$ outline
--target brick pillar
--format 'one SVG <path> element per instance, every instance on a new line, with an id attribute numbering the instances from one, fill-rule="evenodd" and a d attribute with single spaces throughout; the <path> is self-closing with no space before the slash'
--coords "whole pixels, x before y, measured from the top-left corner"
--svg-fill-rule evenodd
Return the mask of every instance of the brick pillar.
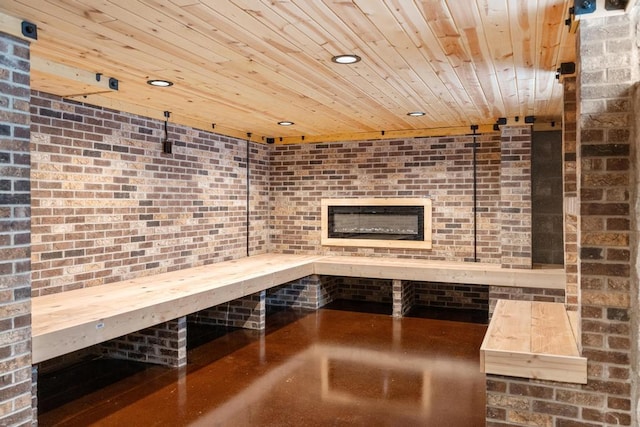
<path id="1" fill-rule="evenodd" d="M 114 358 L 138 361 L 174 367 L 181 367 L 187 364 L 187 327 L 186 316 L 177 319 L 160 324 L 101 344 L 102 351 L 106 356 Z"/>
<path id="2" fill-rule="evenodd" d="M 293 281 L 278 287 L 268 290 L 267 297 L 267 305 L 271 306 L 280 307 L 297 308 L 315 310 L 333 301 L 335 298 L 336 279 L 332 277 L 315 275 L 311 275 L 301 279 Z"/>
<path id="3" fill-rule="evenodd" d="M 30 117 L 29 113 L 30 91 L 30 52 L 28 43 L 0 32 L 0 55 L 2 63 L 0 70 L 0 116 L 0 199 L 0 325 L 0 425 L 26 425 L 32 422 L 35 410 L 32 406 L 31 326 L 30 209 Z"/>
<path id="4" fill-rule="evenodd" d="M 259 330 L 264 330 L 266 325 L 266 291 L 260 291 L 260 292 L 250 295 L 200 311 L 190 316 L 189 320 L 200 324 L 217 325 Z"/>
<path id="5" fill-rule="evenodd" d="M 578 211 L 576 160 L 577 120 L 576 77 L 565 77 L 562 82 L 564 94 L 563 103 L 563 190 L 564 212 L 564 260 L 566 275 L 566 305 L 568 310 L 577 311 L 580 304 L 577 265 L 577 233 L 579 209 Z"/>
<path id="6" fill-rule="evenodd" d="M 502 130 L 500 178 L 501 195 L 500 210 L 501 228 L 502 266 L 506 268 L 531 268 L 532 264 L 531 203 L 531 125 L 523 126 L 504 126 Z"/>
<path id="7" fill-rule="evenodd" d="M 392 290 L 393 306 L 392 313 L 393 317 L 403 317 L 408 312 L 409 312 L 415 303 L 416 296 L 415 291 L 414 283 L 395 279 L 392 282 Z"/>
<path id="8" fill-rule="evenodd" d="M 631 15 L 581 20 L 578 45 L 580 61 L 577 90 L 579 102 L 577 154 L 578 158 L 579 232 L 578 236 L 579 252 L 578 265 L 581 303 L 583 355 L 588 358 L 588 390 L 597 390 L 608 398 L 592 416 L 599 420 L 631 426 L 631 388 L 633 351 L 637 352 L 637 332 L 633 335 L 631 303 L 637 304 L 638 295 L 637 284 L 631 283 L 631 221 L 637 221 L 629 197 L 633 193 L 631 145 L 634 115 L 632 94 L 639 77 L 637 36 L 638 6 Z"/>

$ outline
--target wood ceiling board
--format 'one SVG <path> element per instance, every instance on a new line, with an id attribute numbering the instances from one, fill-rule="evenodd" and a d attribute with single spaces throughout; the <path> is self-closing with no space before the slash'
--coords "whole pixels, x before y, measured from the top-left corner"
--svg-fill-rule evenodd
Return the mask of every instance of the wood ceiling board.
<path id="1" fill-rule="evenodd" d="M 339 1 L 295 0 L 278 3 L 266 0 L 134 0 L 43 0 L 39 1 L 17 0 L 0 4 L 0 12 L 8 14 L 14 26 L 23 19 L 38 24 L 39 40 L 32 43 L 32 57 L 118 78 L 122 88 L 117 95 L 106 93 L 93 98 L 119 104 L 146 107 L 152 111 L 175 110 L 180 117 L 190 117 L 190 122 L 213 122 L 242 134 L 245 126 L 255 134 L 292 138 L 372 133 L 384 130 L 396 132 L 491 123 L 497 118 L 529 115 L 560 120 L 562 108 L 562 87 L 553 79 L 559 63 L 575 60 L 575 38 L 563 25 L 571 0 L 427 0 Z M 77 88 L 77 82 L 46 83 L 41 74 L 33 81 L 46 91 L 58 86 L 58 94 L 67 96 Z M 329 61 L 332 55 L 345 52 L 358 53 L 364 60 L 352 66 L 339 66 Z M 145 86 L 146 78 L 167 78 L 177 83 L 168 91 L 154 90 Z M 428 114 L 420 118 L 407 118 L 407 111 L 422 109 Z M 275 122 L 286 119 L 296 122 L 295 128 L 280 128 Z M 90 89 L 82 86 L 75 95 Z"/>
<path id="2" fill-rule="evenodd" d="M 251 122 L 251 118 L 253 114 L 253 100 L 263 98 L 264 92 L 251 93 L 246 104 L 246 111 L 248 115 L 242 120 L 232 116 L 228 121 L 232 123 L 236 121 L 243 123 Z M 135 64 L 139 64 L 138 67 L 143 67 L 154 59 L 147 57 L 136 61 L 134 56 L 128 55 L 127 59 L 129 67 L 125 70 L 126 66 L 126 61 L 122 61 L 123 65 L 120 74 L 127 73 L 134 68 Z M 166 105 L 180 105 L 180 99 L 174 100 L 167 102 L 163 98 L 161 104 L 155 106 L 162 110 L 167 109 Z M 99 39 L 103 38 L 108 39 L 111 37 L 119 37 L 120 33 L 117 31 L 113 31 L 97 35 Z M 211 92 L 217 95 L 211 100 L 215 103 L 221 100 L 219 88 L 217 87 Z M 110 62 L 107 58 L 113 57 L 118 54 L 109 52 L 106 55 L 99 55 L 105 59 L 106 65 Z M 237 99 L 237 91 L 226 95 L 226 99 Z M 235 80 L 230 79 L 220 86 L 226 87 L 230 85 L 235 84 Z M 143 75 L 137 77 L 134 81 L 146 81 L 147 76 Z M 138 100 L 144 98 L 136 94 L 130 98 L 130 101 Z M 283 98 L 282 105 L 290 105 L 290 102 L 284 102 L 288 98 Z M 56 34 L 56 39 L 60 39 L 60 37 L 64 37 L 64 33 L 60 34 Z M 136 22 L 136 18 L 133 18 L 133 21 L 124 26 L 125 27 Z M 83 43 L 83 39 L 79 38 L 74 42 L 79 43 Z M 68 46 L 63 50 L 73 49 L 73 46 Z M 270 121 L 272 127 L 277 120 Z M 83 65 L 89 66 L 90 64 L 82 62 Z M 153 102 L 150 97 L 146 102 Z M 194 93 L 201 93 L 199 89 Z M 215 113 L 210 115 L 217 116 Z M 102 49 L 108 49 L 106 46 Z M 127 39 L 122 42 L 126 43 Z M 237 90 L 243 89 L 238 87 Z M 245 93 L 247 90 L 245 85 Z M 125 81 L 128 79 L 121 79 Z M 264 84 L 269 83 L 265 81 Z"/>
<path id="3" fill-rule="evenodd" d="M 376 61 L 383 62 L 392 69 L 398 70 L 403 78 L 402 81 L 408 83 L 406 101 L 401 111 L 396 111 L 400 115 L 412 111 L 423 111 L 427 113 L 432 123 L 439 124 L 448 123 L 452 125 L 459 119 L 451 112 L 456 111 L 457 106 L 441 81 L 414 41 L 407 32 L 401 22 L 402 16 L 394 15 L 393 10 L 381 2 L 360 1 L 356 2 L 359 9 L 376 28 L 384 28 L 386 32 L 377 34 L 378 41 L 373 42 L 377 56 Z M 426 22 L 422 21 L 418 31 L 427 31 Z M 413 15 L 420 16 L 419 11 L 415 9 L 407 12 Z M 397 58 L 395 62 L 390 62 L 392 58 Z M 409 3 L 406 8 L 413 7 Z M 388 80 L 389 83 L 398 84 Z"/>
<path id="4" fill-rule="evenodd" d="M 322 76 L 324 80 L 318 80 L 318 73 L 312 73 L 308 71 L 314 64 L 307 55 L 295 54 L 297 60 L 288 67 L 281 66 L 279 62 L 253 49 L 243 53 L 252 57 L 251 64 L 266 63 L 267 72 L 264 69 L 251 73 L 258 77 L 267 73 L 269 69 L 275 70 L 268 79 L 260 82 L 261 87 L 270 87 L 279 82 L 280 86 L 274 89 L 274 95 L 281 91 L 285 93 L 291 88 L 296 88 L 297 92 L 286 98 L 290 101 L 274 102 L 270 99 L 268 105 L 277 105 L 284 110 L 288 107 L 297 111 L 305 111 L 304 106 L 296 105 L 289 100 L 297 98 L 304 99 L 318 99 L 322 101 L 311 108 L 306 108 L 306 114 L 316 113 L 321 115 L 330 114 L 342 114 L 334 108 L 340 95 L 344 98 L 344 108 L 349 108 L 341 117 L 337 117 L 333 124 L 338 126 L 342 123 L 349 128 L 362 125 L 354 120 L 354 116 L 367 113 L 381 117 L 381 111 L 372 105 L 357 103 L 359 93 L 340 93 L 333 84 L 327 83 L 332 75 Z M 231 22 L 224 22 L 225 17 L 217 15 L 217 11 L 198 5 L 196 10 L 192 7 L 188 8 L 194 22 L 203 19 L 203 24 L 217 27 L 217 34 L 222 32 L 222 26 L 228 31 L 242 32 L 227 36 L 227 40 L 239 40 L 246 30 L 239 30 L 239 26 Z M 290 50 L 277 56 L 282 61 L 288 61 L 292 55 Z M 255 36 L 246 40 L 241 44 L 247 46 L 259 43 Z M 284 111 L 280 113 L 282 118 L 290 119 L 299 123 L 295 116 Z M 268 46 L 263 46 L 265 51 L 269 50 L 273 55 L 276 51 Z M 256 27 L 256 23 L 244 22 L 246 27 Z M 305 119 L 305 114 L 298 114 L 300 118 Z M 371 126 L 360 130 L 374 129 Z M 302 63 L 303 67 L 297 66 L 296 63 Z M 205 22 L 210 20 L 211 24 Z M 302 79 L 303 74 L 307 76 Z"/>

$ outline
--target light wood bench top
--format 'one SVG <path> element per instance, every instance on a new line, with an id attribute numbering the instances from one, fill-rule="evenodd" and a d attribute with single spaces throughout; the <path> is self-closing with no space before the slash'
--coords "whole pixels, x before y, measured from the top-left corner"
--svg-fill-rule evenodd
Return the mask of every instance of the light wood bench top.
<path id="1" fill-rule="evenodd" d="M 33 364 L 174 319 L 313 274 L 313 262 L 318 256 L 267 254 L 133 279 L 105 285 L 32 298 L 32 350 Z"/>
<path id="2" fill-rule="evenodd" d="M 326 275 L 508 286 L 558 288 L 565 285 L 563 269 L 525 270 L 501 269 L 500 265 L 384 258 L 305 255 L 264 254 L 249 257 L 98 286 L 32 298 L 32 330 L 33 362 L 36 363 L 174 319 L 273 287 L 314 274 Z"/>
<path id="3" fill-rule="evenodd" d="M 481 370 L 486 373 L 493 374 L 564 382 L 586 384 L 587 380 L 587 359 L 580 355 L 572 327 L 565 306 L 560 303 L 499 300 L 495 309 L 480 350 Z"/>
<path id="4" fill-rule="evenodd" d="M 315 268 L 316 274 L 352 277 L 358 277 L 451 283 L 458 283 L 499 286 L 556 289 L 565 289 L 566 276 L 563 268 L 517 269 L 502 268 L 499 264 L 441 261 L 372 257 L 340 256 L 328 256 L 320 258 L 315 261 Z"/>

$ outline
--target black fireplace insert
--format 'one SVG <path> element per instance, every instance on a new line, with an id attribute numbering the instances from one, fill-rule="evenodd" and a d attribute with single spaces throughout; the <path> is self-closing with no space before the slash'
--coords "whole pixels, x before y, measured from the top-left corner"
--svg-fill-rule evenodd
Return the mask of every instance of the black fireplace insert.
<path id="1" fill-rule="evenodd" d="M 359 206 L 328 206 L 328 238 L 355 239 L 395 240 L 420 241 L 425 240 L 424 231 L 424 223 L 425 217 L 424 206 L 400 206 L 386 205 L 370 206 L 363 205 Z"/>

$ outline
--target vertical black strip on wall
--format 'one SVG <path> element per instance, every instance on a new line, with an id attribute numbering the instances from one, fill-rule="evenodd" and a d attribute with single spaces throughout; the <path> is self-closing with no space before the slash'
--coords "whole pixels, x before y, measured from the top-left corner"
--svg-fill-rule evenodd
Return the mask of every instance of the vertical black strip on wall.
<path id="1" fill-rule="evenodd" d="M 478 208 L 477 203 L 477 136 L 476 132 L 478 128 L 478 125 L 471 125 L 471 129 L 473 132 L 473 195 L 474 233 L 474 262 L 478 262 L 477 251 L 477 212 Z"/>
<path id="2" fill-rule="evenodd" d="M 251 135 L 249 132 L 246 144 L 246 255 L 250 257 L 250 159 L 250 139 Z"/>

